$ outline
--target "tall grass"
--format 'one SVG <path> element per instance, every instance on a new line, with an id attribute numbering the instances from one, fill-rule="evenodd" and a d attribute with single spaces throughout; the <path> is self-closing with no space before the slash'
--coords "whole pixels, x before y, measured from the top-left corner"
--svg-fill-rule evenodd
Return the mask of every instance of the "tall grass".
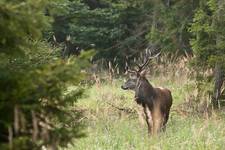
<path id="1" fill-rule="evenodd" d="M 133 99 L 134 93 L 131 91 L 123 91 L 120 87 L 123 82 L 123 79 L 115 79 L 111 82 L 100 82 L 88 88 L 84 97 L 79 100 L 78 104 L 79 108 L 85 111 L 86 119 L 82 120 L 86 122 L 87 128 L 87 137 L 80 139 L 76 139 L 73 144 L 69 146 L 68 150 L 162 150 L 170 150 L 174 149 L 181 150 L 191 150 L 196 149 L 201 150 L 224 149 L 225 133 L 225 117 L 223 112 L 215 113 L 209 118 L 202 117 L 196 113 L 192 113 L 185 115 L 177 112 L 183 103 L 187 102 L 191 95 L 196 95 L 195 85 L 195 81 L 191 79 L 187 73 L 178 72 L 176 75 L 169 70 L 163 72 L 155 72 L 148 76 L 149 81 L 155 86 L 161 86 L 171 89 L 173 97 L 173 103 L 170 115 L 170 118 L 168 122 L 166 132 L 160 133 L 160 135 L 156 137 L 149 137 L 147 133 L 147 125 L 141 125 L 138 119 L 138 116 L 135 110 L 137 110 L 137 105 Z M 117 109 L 119 108 L 124 108 L 124 110 L 134 110 L 129 112 Z"/>

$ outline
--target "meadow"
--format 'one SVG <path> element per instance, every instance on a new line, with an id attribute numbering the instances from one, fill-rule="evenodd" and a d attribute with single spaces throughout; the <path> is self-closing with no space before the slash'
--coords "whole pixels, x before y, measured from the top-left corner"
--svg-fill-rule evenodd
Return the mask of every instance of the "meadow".
<path id="1" fill-rule="evenodd" d="M 171 71 L 166 71 L 150 74 L 147 79 L 155 86 L 166 87 L 172 91 L 173 99 L 173 103 L 166 131 L 161 133 L 156 137 L 149 137 L 147 131 L 147 125 L 140 123 L 137 113 L 137 105 L 133 98 L 135 94 L 131 91 L 125 91 L 120 88 L 125 77 L 120 77 L 109 81 L 106 77 L 106 79 L 94 84 L 86 90 L 85 95 L 76 103 L 76 107 L 84 111 L 84 117 L 82 121 L 86 124 L 86 137 L 74 140 L 73 144 L 69 146 L 68 150 L 194 150 L 220 150 L 224 149 L 225 135 L 225 116 L 222 110 L 217 111 L 213 110 L 209 111 L 201 111 L 201 109 L 195 109 L 195 103 L 191 101 L 195 98 L 197 93 L 195 80 L 189 77 L 186 72 L 181 69 L 173 74 L 170 73 L 176 69 L 176 67 Z"/>

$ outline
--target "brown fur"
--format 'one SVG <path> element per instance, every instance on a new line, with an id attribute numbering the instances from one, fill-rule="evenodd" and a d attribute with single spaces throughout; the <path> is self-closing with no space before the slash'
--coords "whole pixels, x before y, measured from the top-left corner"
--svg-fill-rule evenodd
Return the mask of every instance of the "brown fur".
<path id="1" fill-rule="evenodd" d="M 145 119 L 148 126 L 148 130 L 150 134 L 156 134 L 161 130 L 165 130 L 166 124 L 169 118 L 170 109 L 172 105 L 172 96 L 170 90 L 169 90 L 165 88 L 154 88 L 145 77 L 146 73 L 146 69 L 143 69 L 149 62 L 151 58 L 153 58 L 157 57 L 160 53 L 159 53 L 153 57 L 148 58 L 143 65 L 138 65 L 139 69 L 137 70 L 127 70 L 127 72 L 131 73 L 136 76 L 134 77 L 130 77 L 121 87 L 122 89 L 127 90 L 134 90 L 135 92 L 135 100 L 138 104 L 142 106 L 145 115 Z"/>
<path id="2" fill-rule="evenodd" d="M 165 130 L 166 124 L 169 118 L 170 109 L 172 104 L 172 96 L 170 90 L 169 90 L 165 88 L 164 89 L 158 88 L 154 88 L 154 90 L 156 94 L 153 104 L 152 108 L 150 109 L 152 117 L 153 126 L 153 130 L 152 133 L 154 134 L 158 133 L 160 129 L 161 129 Z"/>
<path id="3" fill-rule="evenodd" d="M 169 118 L 170 109 L 172 105 L 172 96 L 170 90 L 169 90 L 165 88 L 154 88 L 148 81 L 145 76 L 145 74 L 137 74 L 137 78 L 136 80 L 135 87 L 133 87 L 131 83 L 135 81 L 128 80 L 122 87 L 124 89 L 130 89 L 135 91 L 135 100 L 138 104 L 142 106 L 145 115 L 145 119 L 148 126 L 148 130 L 150 134 L 156 134 L 161 130 L 165 130 L 166 124 Z"/>

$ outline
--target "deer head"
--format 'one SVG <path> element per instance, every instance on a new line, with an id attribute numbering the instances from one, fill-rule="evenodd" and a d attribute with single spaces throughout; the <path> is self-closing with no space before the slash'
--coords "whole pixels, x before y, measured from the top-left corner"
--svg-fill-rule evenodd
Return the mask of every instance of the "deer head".
<path id="1" fill-rule="evenodd" d="M 138 87 L 136 86 L 140 86 L 139 83 L 141 80 L 139 79 L 145 79 L 146 72 L 145 68 L 148 64 L 151 59 L 158 57 L 160 53 L 156 54 L 155 56 L 151 57 L 150 57 L 147 59 L 146 60 L 142 65 L 136 64 L 138 67 L 137 71 L 136 69 L 130 70 L 129 68 L 127 71 L 130 75 L 128 80 L 121 86 L 122 89 L 127 90 L 134 90 Z"/>

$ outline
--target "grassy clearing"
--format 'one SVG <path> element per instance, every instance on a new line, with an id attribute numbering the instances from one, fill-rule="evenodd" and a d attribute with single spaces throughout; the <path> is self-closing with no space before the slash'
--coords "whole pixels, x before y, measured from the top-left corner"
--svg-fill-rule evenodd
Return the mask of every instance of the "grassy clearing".
<path id="1" fill-rule="evenodd" d="M 133 110 L 137 109 L 137 105 L 133 100 L 133 92 L 123 91 L 120 87 L 122 83 L 122 80 L 118 79 L 111 84 L 105 83 L 98 85 L 94 85 L 86 91 L 86 96 L 79 100 L 77 105 L 81 108 L 85 110 L 86 121 L 87 125 L 87 137 L 74 140 L 74 144 L 69 146 L 68 150 L 127 150 L 147 150 L 151 149 L 156 150 L 160 149 L 165 150 L 177 149 L 178 150 L 183 149 L 188 150 L 197 149 L 201 150 L 210 149 L 224 149 L 225 133 L 225 122 L 224 115 L 214 114 L 210 119 L 206 119 L 195 116 L 182 116 L 173 111 L 172 110 L 171 115 L 168 123 L 166 132 L 161 134 L 157 137 L 148 137 L 147 132 L 147 127 L 140 124 L 136 113 L 129 114 L 121 111 L 110 105 L 110 104 L 124 108 L 128 108 Z M 172 81 L 165 78 L 155 77 L 153 78 L 149 78 L 154 85 L 167 87 L 172 90 L 174 101 L 172 108 L 174 110 L 180 104 L 185 101 L 187 94 L 190 94 L 194 87 L 194 82 L 188 80 Z"/>

